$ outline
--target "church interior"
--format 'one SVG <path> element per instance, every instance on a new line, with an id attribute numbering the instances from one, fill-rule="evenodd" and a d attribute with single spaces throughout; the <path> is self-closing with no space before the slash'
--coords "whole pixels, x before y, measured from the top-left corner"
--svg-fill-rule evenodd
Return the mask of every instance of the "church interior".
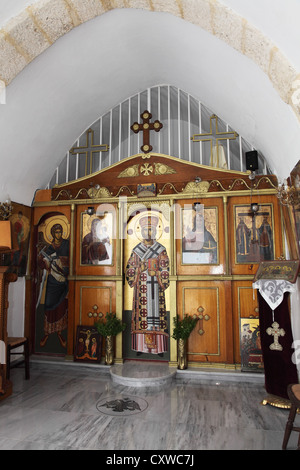
<path id="1" fill-rule="evenodd" d="M 299 422 L 300 402 L 300 110 L 299 5 L 297 1 L 179 0 L 4 0 L 0 6 L 0 158 L 3 166 L 0 175 L 0 450 L 87 450 L 122 451 L 276 450 L 300 448 Z"/>

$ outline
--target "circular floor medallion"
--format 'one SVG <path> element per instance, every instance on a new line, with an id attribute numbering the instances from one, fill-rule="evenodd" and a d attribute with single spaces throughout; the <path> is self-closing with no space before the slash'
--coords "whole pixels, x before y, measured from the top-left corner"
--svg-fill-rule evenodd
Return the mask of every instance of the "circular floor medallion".
<path id="1" fill-rule="evenodd" d="M 147 409 L 148 405 L 147 401 L 139 397 L 133 396 L 128 396 L 118 395 L 104 398 L 98 401 L 96 405 L 97 410 L 102 413 L 108 415 L 113 416 L 117 416 L 121 417 L 134 415 L 141 412 L 145 411 Z"/>

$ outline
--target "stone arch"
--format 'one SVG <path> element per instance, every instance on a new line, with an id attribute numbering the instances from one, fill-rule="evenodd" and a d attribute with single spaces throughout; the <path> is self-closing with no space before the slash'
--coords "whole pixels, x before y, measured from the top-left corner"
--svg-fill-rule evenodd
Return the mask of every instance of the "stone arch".
<path id="1" fill-rule="evenodd" d="M 298 118 L 300 118 L 300 74 L 296 71 L 283 54 L 263 33 L 253 26 L 247 20 L 216 0 L 170 0 L 166 2 L 159 0 L 39 0 L 12 19 L 0 30 L 0 78 L 7 86 L 31 61 L 42 53 L 58 39 L 75 27 L 107 12 L 116 9 L 132 8 L 156 12 L 170 13 L 207 31 L 255 62 L 267 75 L 283 101 L 290 105 Z"/>

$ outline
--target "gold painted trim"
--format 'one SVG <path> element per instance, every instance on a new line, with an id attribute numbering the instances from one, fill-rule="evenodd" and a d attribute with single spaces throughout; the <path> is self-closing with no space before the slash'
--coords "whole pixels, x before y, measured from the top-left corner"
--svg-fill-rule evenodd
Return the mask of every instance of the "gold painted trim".
<path id="1" fill-rule="evenodd" d="M 224 275 L 220 274 L 222 275 L 178 275 L 177 278 L 178 281 L 253 281 L 254 277 L 254 275 Z"/>
<path id="2" fill-rule="evenodd" d="M 106 282 L 113 281 L 119 281 L 123 279 L 122 275 L 110 275 L 112 276 L 104 275 L 98 275 L 100 276 L 94 275 L 72 275 L 74 276 L 69 276 L 68 279 L 70 281 L 87 281 L 85 282 L 94 281 L 108 281 Z"/>
<path id="3" fill-rule="evenodd" d="M 240 370 L 240 364 L 229 364 L 225 363 L 201 362 L 196 362 L 188 361 L 188 368 L 199 369 L 211 369 L 215 370 L 220 369 L 225 370 L 223 369 L 234 370 Z"/>
<path id="4" fill-rule="evenodd" d="M 228 219 L 228 200 L 227 196 L 223 196 L 223 203 L 224 223 L 224 234 L 225 254 L 225 271 L 226 275 L 229 275 L 230 269 L 230 265 L 229 244 L 229 240 Z"/>
<path id="5" fill-rule="evenodd" d="M 50 207 L 69 206 L 73 204 L 78 205 L 89 204 L 112 203 L 116 203 L 119 201 L 119 197 L 121 190 L 123 191 L 125 187 L 121 187 L 117 196 L 112 196 L 108 198 L 100 198 L 78 199 L 55 200 L 34 202 L 32 207 Z M 205 199 L 228 196 L 226 197 L 251 196 L 251 191 L 245 190 L 232 192 L 227 191 L 223 192 L 213 192 L 205 193 L 201 194 L 201 198 Z M 189 199 L 195 199 L 195 195 L 191 194 L 187 194 L 183 195 L 182 192 L 174 194 L 170 194 L 166 195 L 158 194 L 155 199 L 158 201 L 164 200 L 167 198 L 172 201 L 176 200 Z M 262 189 L 257 194 L 258 196 L 271 195 L 276 195 L 278 191 L 270 189 Z M 136 202 L 141 203 L 141 198 L 134 196 L 128 197 L 131 203 Z M 147 202 L 150 198 L 143 198 L 142 201 Z"/>
<path id="6" fill-rule="evenodd" d="M 220 356 L 221 352 L 220 351 L 220 312 L 219 287 L 212 287 L 208 286 L 200 287 L 196 287 L 192 286 L 194 287 L 182 287 L 183 294 L 182 297 L 182 311 L 184 316 L 187 313 L 184 308 L 185 302 L 185 290 L 192 290 L 190 289 L 199 290 L 215 290 L 217 294 L 217 338 L 218 352 L 216 353 L 207 353 L 203 352 L 197 353 L 188 351 L 187 354 L 197 356 Z"/>
<path id="7" fill-rule="evenodd" d="M 69 275 L 69 279 L 72 275 L 73 277 L 74 269 L 74 258 L 75 238 L 75 206 L 73 203 L 71 206 L 71 214 L 70 233 L 70 251 L 69 258 L 70 256 Z"/>

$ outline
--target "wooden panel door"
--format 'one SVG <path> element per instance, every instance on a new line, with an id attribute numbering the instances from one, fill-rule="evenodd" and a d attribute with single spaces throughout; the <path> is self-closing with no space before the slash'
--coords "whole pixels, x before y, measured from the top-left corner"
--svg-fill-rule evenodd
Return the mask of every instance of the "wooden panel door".
<path id="1" fill-rule="evenodd" d="M 188 361 L 194 362 L 219 363 L 233 363 L 232 328 L 231 308 L 226 308 L 226 304 L 230 305 L 231 299 L 231 295 L 230 283 L 215 281 L 183 281 L 178 283 L 178 313 L 181 319 L 185 314 L 196 315 L 199 320 L 188 341 L 187 349 L 188 355 Z"/>
<path id="2" fill-rule="evenodd" d="M 116 312 L 116 295 L 115 282 L 111 281 L 79 281 L 76 283 L 75 294 L 75 324 L 74 333 L 76 336 L 76 327 L 79 325 L 93 326 L 95 322 L 105 317 L 107 312 Z"/>

